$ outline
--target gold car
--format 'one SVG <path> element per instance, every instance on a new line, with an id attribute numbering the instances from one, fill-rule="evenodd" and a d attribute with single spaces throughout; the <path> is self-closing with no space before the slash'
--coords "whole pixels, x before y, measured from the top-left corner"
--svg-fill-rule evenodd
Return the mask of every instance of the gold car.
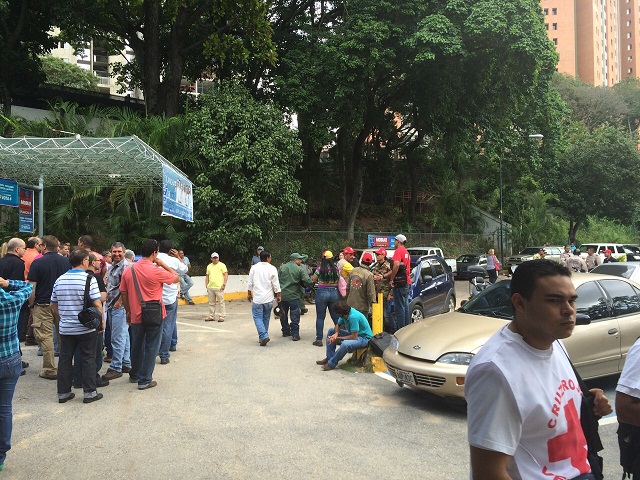
<path id="1" fill-rule="evenodd" d="M 384 351 L 383 358 L 389 372 L 400 386 L 407 385 L 447 398 L 460 400 L 464 399 L 464 386 L 467 369 L 472 358 L 489 338 L 512 318 L 513 312 L 510 300 L 510 280 L 503 280 L 487 288 L 455 312 L 426 319 L 409 325 L 396 332 L 389 347 Z M 570 356 L 581 376 L 586 379 L 616 374 L 622 370 L 628 350 L 640 335 L 640 286 L 626 279 L 604 275 L 575 273 L 571 276 L 578 295 L 577 304 L 577 324 L 571 337 L 563 340 Z"/>

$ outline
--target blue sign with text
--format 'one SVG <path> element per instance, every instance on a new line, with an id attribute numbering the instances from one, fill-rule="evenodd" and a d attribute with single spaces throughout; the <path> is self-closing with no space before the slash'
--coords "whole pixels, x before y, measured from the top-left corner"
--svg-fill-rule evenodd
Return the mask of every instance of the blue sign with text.
<path id="1" fill-rule="evenodd" d="M 13 207 L 18 207 L 19 200 L 18 199 L 18 185 L 16 181 L 9 180 L 5 179 L 0 179 L 0 205 L 8 206 Z"/>

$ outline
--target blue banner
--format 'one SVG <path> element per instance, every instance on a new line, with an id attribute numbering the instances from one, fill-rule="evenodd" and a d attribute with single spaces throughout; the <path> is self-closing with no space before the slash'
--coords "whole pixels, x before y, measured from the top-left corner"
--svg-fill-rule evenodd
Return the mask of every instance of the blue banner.
<path id="1" fill-rule="evenodd" d="M 370 234 L 368 236 L 368 248 L 378 247 L 391 248 L 391 249 L 395 248 L 395 236 L 376 235 Z"/>
<path id="2" fill-rule="evenodd" d="M 22 188 L 19 188 L 19 232 L 32 233 L 34 230 L 34 191 Z"/>
<path id="3" fill-rule="evenodd" d="M 186 221 L 193 222 L 193 185 L 188 179 L 165 165 L 163 165 L 163 207 L 162 216 L 172 216 Z"/>
<path id="4" fill-rule="evenodd" d="M 8 206 L 13 207 L 18 207 L 18 185 L 16 181 L 9 180 L 5 179 L 0 179 L 0 205 Z"/>

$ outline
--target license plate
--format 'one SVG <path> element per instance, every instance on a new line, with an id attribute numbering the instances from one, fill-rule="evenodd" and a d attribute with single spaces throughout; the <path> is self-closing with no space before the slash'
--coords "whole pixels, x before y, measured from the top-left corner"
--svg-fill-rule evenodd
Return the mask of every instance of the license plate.
<path id="1" fill-rule="evenodd" d="M 397 380 L 402 382 L 406 384 L 409 384 L 414 386 L 416 385 L 413 373 L 401 370 L 396 370 Z"/>

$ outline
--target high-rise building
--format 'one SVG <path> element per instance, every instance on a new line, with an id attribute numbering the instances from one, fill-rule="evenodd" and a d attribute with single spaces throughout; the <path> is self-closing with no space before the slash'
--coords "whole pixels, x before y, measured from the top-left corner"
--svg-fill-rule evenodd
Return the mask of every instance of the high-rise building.
<path id="1" fill-rule="evenodd" d="M 640 26 L 638 22 L 638 7 L 640 0 L 540 0 L 548 36 L 555 45 L 559 55 L 558 71 L 575 77 L 584 82 L 599 86 L 611 86 L 630 76 L 635 77 L 638 70 L 635 64 L 637 60 L 633 50 L 640 48 Z"/>

